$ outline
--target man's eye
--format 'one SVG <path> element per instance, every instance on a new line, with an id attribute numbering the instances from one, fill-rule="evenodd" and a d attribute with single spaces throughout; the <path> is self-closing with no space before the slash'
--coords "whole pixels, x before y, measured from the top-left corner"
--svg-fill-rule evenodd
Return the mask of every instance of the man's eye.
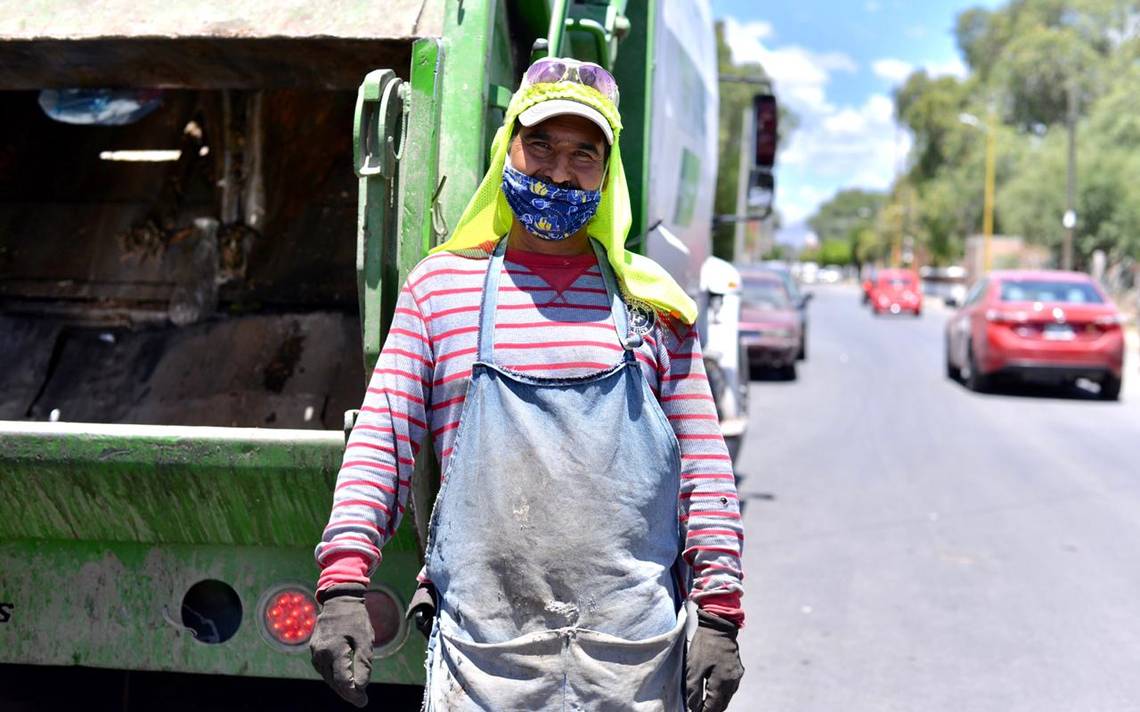
<path id="1" fill-rule="evenodd" d="M 538 152 L 547 153 L 551 151 L 552 147 L 548 144 L 544 142 L 539 141 L 535 141 L 530 143 L 531 149 Z"/>

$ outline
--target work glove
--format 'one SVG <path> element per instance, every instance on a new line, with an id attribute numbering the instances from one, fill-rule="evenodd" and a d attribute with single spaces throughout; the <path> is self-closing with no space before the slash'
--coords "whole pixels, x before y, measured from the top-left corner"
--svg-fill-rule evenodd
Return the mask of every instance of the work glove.
<path id="1" fill-rule="evenodd" d="M 360 583 L 337 584 L 318 594 L 318 600 L 322 604 L 310 642 L 311 663 L 328 684 L 345 700 L 358 707 L 366 707 L 368 700 L 366 690 L 371 670 L 373 631 L 365 604 L 366 587 Z"/>
<path id="2" fill-rule="evenodd" d="M 430 638 L 437 607 L 437 596 L 435 587 L 430 582 L 420 583 L 406 610 L 406 617 L 426 638 Z"/>
<path id="3" fill-rule="evenodd" d="M 698 611 L 698 627 L 689 646 L 686 661 L 686 691 L 688 712 L 723 712 L 737 689 L 745 671 L 740 660 L 737 639 L 737 626 L 730 622 L 703 611 Z"/>

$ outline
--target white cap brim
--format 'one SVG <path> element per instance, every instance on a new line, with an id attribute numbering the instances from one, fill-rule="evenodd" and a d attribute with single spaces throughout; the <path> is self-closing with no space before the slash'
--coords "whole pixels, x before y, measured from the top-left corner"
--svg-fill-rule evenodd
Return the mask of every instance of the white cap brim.
<path id="1" fill-rule="evenodd" d="M 532 127 L 552 117 L 562 115 L 574 115 L 588 119 L 600 127 L 609 145 L 613 145 L 613 131 L 608 121 L 599 111 L 588 105 L 577 101 L 566 99 L 551 99 L 534 105 L 521 113 L 517 119 L 523 126 Z"/>

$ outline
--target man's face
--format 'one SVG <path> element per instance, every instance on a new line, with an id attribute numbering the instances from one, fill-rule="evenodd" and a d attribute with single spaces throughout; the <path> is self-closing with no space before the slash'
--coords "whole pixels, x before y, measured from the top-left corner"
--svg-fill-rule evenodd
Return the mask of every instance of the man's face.
<path id="1" fill-rule="evenodd" d="M 553 117 L 531 127 L 521 126 L 510 147 L 510 159 L 513 167 L 524 174 L 558 186 L 584 190 L 600 189 L 604 174 L 606 141 L 601 129 L 593 122 L 582 117 L 570 115 L 561 115 Z"/>

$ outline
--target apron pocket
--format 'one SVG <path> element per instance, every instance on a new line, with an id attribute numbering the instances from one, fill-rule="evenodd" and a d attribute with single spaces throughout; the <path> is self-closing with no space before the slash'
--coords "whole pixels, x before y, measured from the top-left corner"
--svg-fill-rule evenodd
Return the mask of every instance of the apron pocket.
<path id="1" fill-rule="evenodd" d="M 620 710 L 632 712 L 683 712 L 682 672 L 686 615 L 682 608 L 676 625 L 664 634 L 641 640 L 630 640 L 586 629 L 564 629 L 538 632 L 500 643 L 476 643 L 456 637 L 455 625 L 443 615 L 437 621 L 438 643 L 429 662 L 428 712 L 541 712 L 547 710 Z"/>

